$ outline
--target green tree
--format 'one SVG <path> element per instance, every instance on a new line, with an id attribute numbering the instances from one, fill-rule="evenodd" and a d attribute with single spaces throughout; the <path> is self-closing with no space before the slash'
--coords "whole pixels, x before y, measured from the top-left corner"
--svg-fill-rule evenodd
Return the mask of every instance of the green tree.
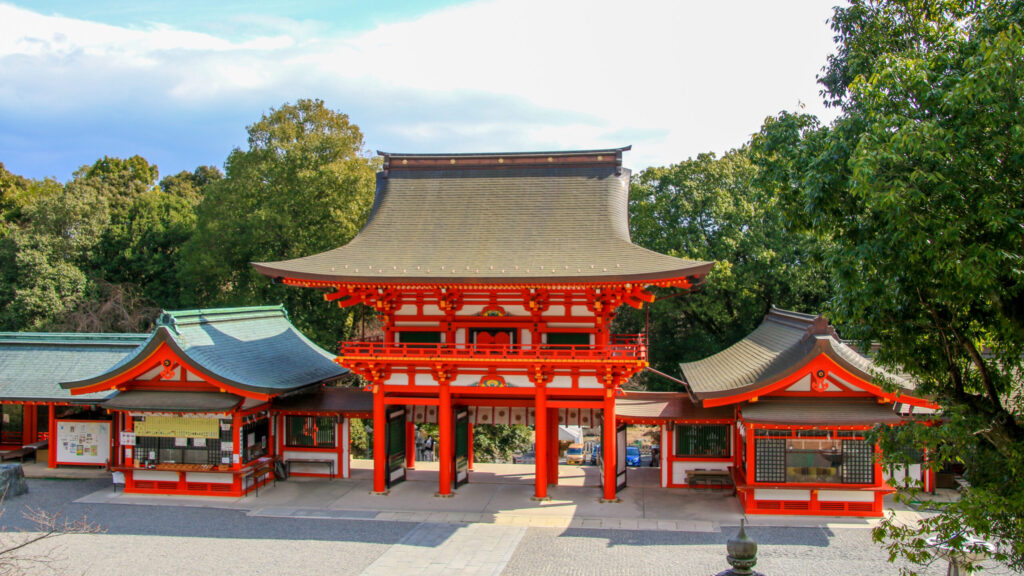
<path id="1" fill-rule="evenodd" d="M 352 325 L 351 314 L 326 305 L 317 292 L 275 285 L 250 267 L 252 261 L 272 261 L 310 255 L 342 245 L 352 239 L 365 221 L 372 202 L 377 161 L 364 155 L 362 134 L 346 115 L 329 109 L 319 100 L 302 100 L 272 110 L 249 128 L 248 150 L 235 149 L 227 160 L 225 177 L 209 184 L 198 207 L 197 230 L 185 247 L 184 261 L 180 269 L 181 284 L 191 286 L 193 303 L 205 306 L 284 303 L 297 326 L 322 346 L 332 347 Z"/>
<path id="2" fill-rule="evenodd" d="M 23 221 L 12 227 L 0 242 L 0 330 L 43 330 L 78 303 L 88 289 L 88 278 L 82 267 L 90 259 L 108 220 L 108 203 L 91 189 L 68 186 L 42 196 L 33 203 L 23 207 Z"/>
<path id="3" fill-rule="evenodd" d="M 827 257 L 835 294 L 830 306 L 845 335 L 881 344 L 877 360 L 915 376 L 921 394 L 933 396 L 944 408 L 942 426 L 913 425 L 879 435 L 890 464 L 899 462 L 908 441 L 927 447 L 933 468 L 964 463 L 971 488 L 956 502 L 938 505 L 939 513 L 910 528 L 889 519 L 876 529 L 876 538 L 887 542 L 891 555 L 926 562 L 931 556 L 922 539 L 929 534 L 957 543 L 966 530 L 1000 544 L 999 559 L 1018 569 L 1024 566 L 1024 429 L 1021 425 L 1024 360 L 1024 193 L 1024 36 L 1021 31 L 1024 7 L 1021 1 L 887 0 L 856 3 L 836 10 L 832 24 L 839 46 L 820 79 L 826 101 L 841 111 L 836 121 L 826 127 L 806 115 L 784 113 L 768 120 L 753 142 L 754 159 L 792 224 L 835 239 Z"/>
<path id="4" fill-rule="evenodd" d="M 511 462 L 514 454 L 521 453 L 529 451 L 533 443 L 533 431 L 530 426 L 518 425 L 490 425 L 482 424 L 474 426 L 473 433 L 473 453 L 475 462 Z"/>
<path id="5" fill-rule="evenodd" d="M 196 206 L 201 200 L 206 186 L 223 178 L 223 174 L 216 166 L 200 166 L 192 172 L 182 171 L 177 174 L 164 177 L 159 184 L 162 192 L 183 198 L 191 204 Z"/>
<path id="6" fill-rule="evenodd" d="M 630 197 L 630 223 L 633 242 L 657 252 L 695 259 L 717 261 L 703 288 L 674 299 L 679 290 L 656 290 L 659 300 L 643 311 L 622 307 L 613 329 L 617 332 L 643 332 L 649 319 L 650 357 L 653 368 L 668 374 L 678 374 L 678 362 L 701 359 L 736 342 L 755 328 L 773 304 L 811 312 L 819 310 L 827 294 L 825 277 L 820 266 L 822 242 L 812 234 L 787 232 L 773 203 L 754 184 L 756 173 L 746 149 L 736 149 L 719 158 L 707 153 L 668 167 L 648 168 L 632 179 Z M 634 383 L 652 389 L 673 389 L 673 382 L 645 373 Z"/>

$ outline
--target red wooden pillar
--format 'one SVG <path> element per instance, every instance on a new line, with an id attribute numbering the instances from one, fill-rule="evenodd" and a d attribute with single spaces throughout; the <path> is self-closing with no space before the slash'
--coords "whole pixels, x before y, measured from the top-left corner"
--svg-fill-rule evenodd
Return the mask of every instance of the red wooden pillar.
<path id="1" fill-rule="evenodd" d="M 548 414 L 546 390 L 543 386 L 537 386 L 536 391 L 535 422 L 535 491 L 534 500 L 547 500 L 547 475 L 548 461 L 547 457 L 548 447 L 547 435 L 548 431 Z"/>
<path id="2" fill-rule="evenodd" d="M 755 427 L 751 424 L 747 424 L 746 461 L 745 480 L 747 484 L 753 484 L 755 481 L 755 444 L 754 440 L 755 432 Z"/>
<path id="3" fill-rule="evenodd" d="M 374 469 L 373 494 L 386 494 L 387 490 L 386 473 L 386 440 L 385 436 L 387 427 L 385 397 L 380 385 L 374 385 L 373 432 L 373 447 Z"/>
<path id="4" fill-rule="evenodd" d="M 415 425 L 411 420 L 407 420 L 405 433 L 406 435 L 405 441 L 406 463 L 406 468 L 410 469 L 414 469 L 416 460 Z"/>
<path id="5" fill-rule="evenodd" d="M 547 479 L 549 485 L 558 485 L 559 479 L 559 420 L 558 416 L 559 412 L 559 408 L 548 408 L 548 423 L 549 427 L 548 438 L 549 442 L 548 457 L 548 468 Z"/>
<path id="6" fill-rule="evenodd" d="M 473 449 L 474 445 L 474 426 L 471 422 L 467 424 L 468 432 L 468 469 L 471 470 L 473 469 L 474 461 L 474 453 Z"/>
<path id="7" fill-rule="evenodd" d="M 49 416 L 48 419 L 48 468 L 57 468 L 57 430 L 55 404 L 50 403 L 48 407 Z M 132 431 L 130 417 L 126 429 Z"/>
<path id="8" fill-rule="evenodd" d="M 232 436 L 233 440 L 232 455 L 232 469 L 240 469 L 242 464 L 241 449 L 241 442 L 243 438 L 240 413 L 236 410 L 232 415 Z M 244 493 L 243 476 L 237 473 L 234 477 L 233 487 L 235 494 L 240 495 Z M 179 484 L 183 483 L 184 474 L 179 474 Z M 185 487 L 182 485 L 178 487 L 184 491 Z"/>
<path id="9" fill-rule="evenodd" d="M 452 477 L 454 440 L 453 419 L 450 389 L 448 383 L 442 383 L 439 395 L 440 402 L 438 415 L 439 425 L 439 489 L 437 496 L 448 497 L 452 495 Z"/>
<path id="10" fill-rule="evenodd" d="M 604 463 L 604 488 L 603 500 L 611 502 L 617 500 L 616 493 L 617 465 L 617 441 L 614 390 L 609 388 L 606 392 L 604 403 L 603 430 L 603 444 L 602 448 Z"/>

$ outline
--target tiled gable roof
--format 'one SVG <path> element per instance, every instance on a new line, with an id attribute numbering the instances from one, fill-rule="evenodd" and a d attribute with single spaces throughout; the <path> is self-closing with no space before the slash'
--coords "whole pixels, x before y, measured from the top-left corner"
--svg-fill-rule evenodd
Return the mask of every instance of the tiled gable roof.
<path id="1" fill-rule="evenodd" d="M 0 400 L 87 402 L 101 400 L 110 396 L 109 392 L 73 396 L 58 384 L 63 381 L 87 378 L 107 371 L 147 341 L 149 334 L 27 333 L 0 333 Z"/>
<path id="2" fill-rule="evenodd" d="M 870 358 L 862 355 L 840 340 L 834 329 L 823 317 L 779 309 L 773 307 L 764 320 L 751 334 L 721 352 L 697 361 L 680 364 L 683 378 L 696 398 L 702 400 L 714 397 L 729 396 L 769 385 L 800 368 L 820 353 L 826 354 L 869 383 L 878 376 L 885 377 L 903 389 L 913 389 L 912 382 L 908 379 L 885 371 L 874 364 Z"/>
<path id="3" fill-rule="evenodd" d="M 347 372 L 333 361 L 335 356 L 314 344 L 292 325 L 283 306 L 256 307 L 170 311 L 162 313 L 157 327 L 145 345 L 105 373 L 92 378 L 75 381 L 66 380 L 63 385 L 67 388 L 78 388 L 113 378 L 143 360 L 162 343 L 166 343 L 198 370 L 223 383 L 253 392 L 278 394 L 311 385 L 338 379 Z"/>

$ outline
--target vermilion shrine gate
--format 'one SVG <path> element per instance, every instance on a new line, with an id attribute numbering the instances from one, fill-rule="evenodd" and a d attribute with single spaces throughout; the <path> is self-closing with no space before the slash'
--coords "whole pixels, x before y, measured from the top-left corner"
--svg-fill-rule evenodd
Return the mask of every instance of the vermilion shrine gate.
<path id="1" fill-rule="evenodd" d="M 557 482 L 556 430 L 559 410 L 599 410 L 603 417 L 604 499 L 616 498 L 616 398 L 624 381 L 647 366 L 646 346 L 642 335 L 612 335 L 609 329 L 617 308 L 624 304 L 639 308 L 653 300 L 649 285 L 690 289 L 700 284 L 713 264 L 668 257 L 632 244 L 626 218 L 630 172 L 622 167 L 623 148 L 576 152 L 448 155 L 384 154 L 383 170 L 378 174 L 376 199 L 367 225 L 349 244 L 324 253 L 288 261 L 254 264 L 258 271 L 288 285 L 330 290 L 324 297 L 342 307 L 363 303 L 375 310 L 383 326 L 383 340 L 342 343 L 338 362 L 367 378 L 374 396 L 373 430 L 389 432 L 374 435 L 374 491 L 384 494 L 390 483 L 403 477 L 404 411 L 413 405 L 438 407 L 440 473 L 438 495 L 448 495 L 463 473 L 468 440 L 466 406 L 526 408 L 536 429 L 535 498 L 547 498 L 547 484 Z"/>

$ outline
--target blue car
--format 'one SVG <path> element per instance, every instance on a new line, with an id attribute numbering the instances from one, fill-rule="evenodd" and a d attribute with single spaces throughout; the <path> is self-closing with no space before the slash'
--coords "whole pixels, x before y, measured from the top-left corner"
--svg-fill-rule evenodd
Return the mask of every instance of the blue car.
<path id="1" fill-rule="evenodd" d="M 626 466 L 639 466 L 641 461 L 641 456 L 640 452 L 639 447 L 635 446 L 626 446 Z"/>

